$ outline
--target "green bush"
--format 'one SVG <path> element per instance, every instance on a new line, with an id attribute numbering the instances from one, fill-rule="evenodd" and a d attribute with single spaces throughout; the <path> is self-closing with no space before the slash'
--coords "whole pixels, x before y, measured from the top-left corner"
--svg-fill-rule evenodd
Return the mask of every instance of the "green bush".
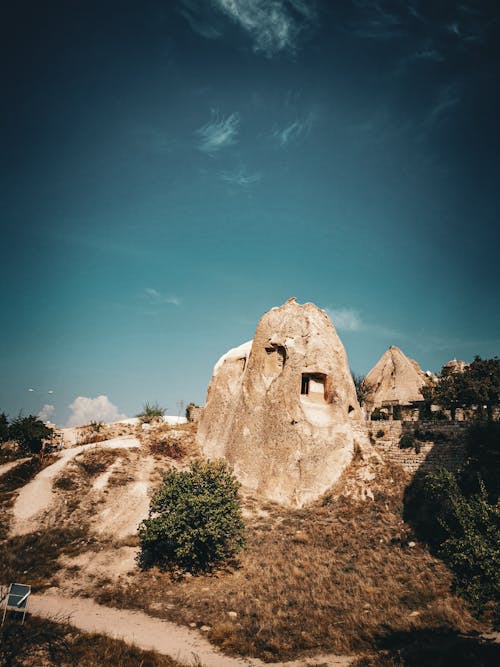
<path id="1" fill-rule="evenodd" d="M 188 470 L 180 471 L 171 470 L 164 474 L 162 485 L 152 497 L 148 517 L 139 527 L 139 536 L 141 548 L 139 560 L 143 567 L 158 565 L 163 568 L 196 571 L 202 571 L 224 563 L 231 559 L 244 546 L 244 527 L 238 495 L 239 484 L 223 460 L 205 463 L 195 462 Z"/>
<path id="2" fill-rule="evenodd" d="M 484 481 L 491 502 L 498 502 L 500 495 L 500 422 L 479 422 L 471 425 L 468 430 L 466 437 L 466 451 L 468 458 L 461 472 L 460 485 L 467 493 L 479 493 L 478 482 L 478 476 Z"/>
<path id="3" fill-rule="evenodd" d="M 0 415 L 0 443 L 3 443 L 9 440 L 10 436 L 9 435 L 9 426 L 8 417 L 3 411 Z"/>
<path id="4" fill-rule="evenodd" d="M 9 438 L 18 442 L 19 447 L 23 452 L 35 454 L 39 453 L 42 449 L 44 440 L 49 440 L 53 435 L 53 429 L 49 428 L 39 419 L 32 415 L 25 417 L 19 415 L 9 426 Z"/>
<path id="5" fill-rule="evenodd" d="M 500 593 L 500 509 L 498 505 L 489 502 L 486 488 L 482 480 L 478 481 L 479 492 L 468 496 L 464 494 L 455 475 L 444 468 L 426 475 L 423 485 L 422 503 L 420 509 L 428 539 L 436 548 L 437 552 L 455 573 L 457 580 L 457 587 L 479 611 L 489 602 L 498 602 Z"/>

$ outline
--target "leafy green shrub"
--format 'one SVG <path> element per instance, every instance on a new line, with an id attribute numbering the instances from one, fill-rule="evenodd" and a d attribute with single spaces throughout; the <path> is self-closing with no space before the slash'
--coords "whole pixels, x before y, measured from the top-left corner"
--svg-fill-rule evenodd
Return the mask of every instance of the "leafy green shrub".
<path id="1" fill-rule="evenodd" d="M 9 435 L 10 439 L 17 441 L 20 448 L 23 452 L 36 454 L 42 451 L 43 441 L 50 439 L 53 435 L 53 429 L 49 428 L 39 419 L 32 415 L 25 417 L 20 415 L 9 425 Z"/>
<path id="2" fill-rule="evenodd" d="M 500 422 L 495 422 L 472 423 L 467 432 L 466 439 L 466 451 L 468 458 L 461 471 L 460 483 L 462 488 L 468 493 L 475 493 L 479 492 L 478 483 L 478 476 L 484 481 L 491 502 L 498 502 L 500 494 Z"/>
<path id="3" fill-rule="evenodd" d="M 162 407 L 157 403 L 152 403 L 146 402 L 143 407 L 142 412 L 137 415 L 137 416 L 142 423 L 149 423 L 160 420 L 165 414 L 166 409 Z"/>
<path id="4" fill-rule="evenodd" d="M 8 417 L 3 411 L 0 415 L 0 443 L 6 442 L 10 439 L 9 430 L 9 426 Z"/>
<path id="5" fill-rule="evenodd" d="M 420 512 L 421 519 L 428 541 L 436 547 L 438 553 L 453 570 L 457 578 L 457 587 L 479 611 L 489 601 L 498 601 L 500 593 L 500 511 L 498 505 L 489 502 L 485 484 L 479 479 L 479 491 L 469 496 L 464 494 L 455 475 L 451 472 L 443 468 L 427 475 L 423 483 Z"/>
<path id="6" fill-rule="evenodd" d="M 196 462 L 186 471 L 168 471 L 164 475 L 162 484 L 151 499 L 148 519 L 144 520 L 139 528 L 141 550 L 139 561 L 144 568 L 157 564 L 162 568 L 195 571 L 202 571 L 230 560 L 244 545 L 244 527 L 238 495 L 239 484 L 224 461 L 220 460 L 206 463 Z"/>

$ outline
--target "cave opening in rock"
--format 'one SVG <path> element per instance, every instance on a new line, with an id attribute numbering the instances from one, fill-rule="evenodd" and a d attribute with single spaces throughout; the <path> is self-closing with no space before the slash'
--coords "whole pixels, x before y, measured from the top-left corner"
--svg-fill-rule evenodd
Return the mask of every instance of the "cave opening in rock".
<path id="1" fill-rule="evenodd" d="M 326 393 L 325 389 L 326 381 L 326 375 L 321 373 L 303 373 L 301 383 L 301 395 L 306 396 L 311 400 L 322 402 L 326 401 Z"/>
<path id="2" fill-rule="evenodd" d="M 264 371 L 267 376 L 271 376 L 279 374 L 285 366 L 286 356 L 286 352 L 284 346 L 274 345 L 266 348 L 266 354 Z"/>

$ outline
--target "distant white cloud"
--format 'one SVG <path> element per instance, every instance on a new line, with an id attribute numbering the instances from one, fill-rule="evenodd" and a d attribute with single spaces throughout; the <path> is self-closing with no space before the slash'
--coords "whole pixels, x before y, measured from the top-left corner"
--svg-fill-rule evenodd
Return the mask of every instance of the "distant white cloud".
<path id="1" fill-rule="evenodd" d="M 458 93 L 458 87 L 454 84 L 450 84 L 444 86 L 439 92 L 435 103 L 429 114 L 428 121 L 432 124 L 434 122 L 444 114 L 448 112 L 449 110 L 460 102 L 460 97 Z"/>
<path id="2" fill-rule="evenodd" d="M 335 327 L 336 328 L 342 331 L 359 331 L 363 326 L 361 317 L 358 311 L 348 308 L 327 308 L 327 312 Z"/>
<path id="3" fill-rule="evenodd" d="M 44 422 L 48 421 L 55 411 L 55 405 L 45 404 L 42 408 L 38 414 L 38 418 L 42 421 Z"/>
<path id="4" fill-rule="evenodd" d="M 120 413 L 117 407 L 111 403 L 108 397 L 103 395 L 94 398 L 78 396 L 69 406 L 71 414 L 68 420 L 68 426 L 78 426 L 90 423 L 92 421 L 96 421 L 111 422 L 126 418 L 126 415 Z"/>
<path id="5" fill-rule="evenodd" d="M 222 30 L 217 25 L 210 3 L 204 2 L 197 0 L 182 0 L 179 8 L 179 12 L 189 23 L 192 30 L 198 34 L 208 39 L 216 39 L 222 36 Z"/>
<path id="6" fill-rule="evenodd" d="M 236 143 L 240 124 L 240 116 L 236 111 L 227 117 L 220 116 L 216 110 L 212 110 L 212 116 L 211 121 L 196 131 L 200 139 L 198 146 L 199 150 L 209 155 L 213 156 L 221 150 Z"/>
<path id="7" fill-rule="evenodd" d="M 287 50 L 292 51 L 296 50 L 297 39 L 301 31 L 315 20 L 316 16 L 315 3 L 305 0 L 213 0 L 219 9 L 241 27 L 252 37 L 255 51 L 262 52 L 269 57 L 278 52 Z"/>
<path id="8" fill-rule="evenodd" d="M 180 11 L 195 32 L 209 39 L 215 39 L 221 36 L 223 31 L 222 21 L 224 17 L 237 25 L 249 35 L 252 40 L 254 51 L 264 53 L 268 58 L 282 51 L 294 52 L 297 47 L 297 42 L 300 34 L 315 24 L 317 14 L 315 0 L 211 0 L 181 0 Z"/>
<path id="9" fill-rule="evenodd" d="M 151 304 L 155 305 L 166 304 L 180 306 L 181 300 L 177 296 L 171 295 L 165 295 L 160 292 L 154 288 L 149 287 L 144 289 L 144 295 L 148 300 Z"/>
<path id="10" fill-rule="evenodd" d="M 262 175 L 260 172 L 248 173 L 245 167 L 240 167 L 239 169 L 232 171 L 224 171 L 220 172 L 220 179 L 232 185 L 236 185 L 245 188 L 251 187 L 257 183 L 262 179 Z"/>
<path id="11" fill-rule="evenodd" d="M 374 336 L 387 339 L 391 343 L 397 339 L 402 341 L 407 337 L 400 332 L 382 325 L 366 322 L 359 311 L 352 308 L 330 308 L 325 308 L 336 329 L 346 332 L 353 332 L 368 333 Z"/>
<path id="12" fill-rule="evenodd" d="M 309 133 L 313 125 L 314 118 L 312 112 L 303 119 L 296 119 L 281 128 L 274 130 L 272 134 L 273 138 L 277 140 L 281 146 L 285 146 L 289 144 L 297 141 L 302 137 L 307 136 Z"/>

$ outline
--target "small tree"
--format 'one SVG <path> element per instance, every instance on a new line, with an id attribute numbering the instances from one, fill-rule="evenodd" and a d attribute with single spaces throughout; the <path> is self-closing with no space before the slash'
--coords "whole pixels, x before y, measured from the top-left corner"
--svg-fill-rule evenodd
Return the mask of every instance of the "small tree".
<path id="1" fill-rule="evenodd" d="M 457 407 L 468 407 L 477 406 L 480 415 L 485 405 L 488 420 L 493 420 L 493 408 L 500 403 L 500 361 L 497 357 L 486 359 L 476 356 L 473 362 L 462 372 L 451 373 L 444 366 L 437 384 L 423 388 L 422 392 L 426 405 L 435 404 L 450 410 L 452 419 L 454 418 Z"/>
<path id="2" fill-rule="evenodd" d="M 461 388 L 465 405 L 486 406 L 487 418 L 491 421 L 493 417 L 493 407 L 500 403 L 500 360 L 496 357 L 489 359 L 482 359 L 477 355 L 473 361 L 466 369 L 462 375 L 463 385 Z"/>
<path id="3" fill-rule="evenodd" d="M 39 419 L 32 415 L 24 417 L 20 414 L 9 426 L 9 437 L 17 442 L 21 450 L 28 453 L 37 454 L 41 452 L 45 440 L 49 440 L 53 435 L 53 429 L 47 426 Z"/>
<path id="4" fill-rule="evenodd" d="M 239 484 L 223 460 L 205 463 L 195 462 L 189 470 L 179 471 L 171 470 L 164 474 L 163 483 L 151 499 L 148 519 L 144 520 L 139 528 L 141 551 L 139 558 L 142 567 L 157 565 L 163 568 L 202 571 L 223 563 L 232 558 L 244 545 L 244 527 L 238 495 Z"/>

